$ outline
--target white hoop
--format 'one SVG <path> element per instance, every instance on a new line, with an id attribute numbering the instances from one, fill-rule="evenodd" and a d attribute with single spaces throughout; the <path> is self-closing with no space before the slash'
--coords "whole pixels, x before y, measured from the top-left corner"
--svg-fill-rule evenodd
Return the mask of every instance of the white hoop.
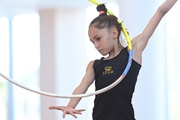
<path id="1" fill-rule="evenodd" d="M 74 98 L 87 97 L 95 95 L 100 94 L 109 90 L 115 86 L 120 82 L 121 82 L 121 81 L 124 77 L 122 76 L 118 78 L 115 82 L 108 86 L 104 88 L 91 93 L 82 94 L 70 95 L 60 95 L 46 92 L 34 90 L 24 86 L 18 83 L 4 75 L 5 74 L 0 73 L 0 77 L 1 76 L 5 79 L 13 84 L 18 86 L 29 91 L 42 95 L 50 97 L 61 98 Z"/>

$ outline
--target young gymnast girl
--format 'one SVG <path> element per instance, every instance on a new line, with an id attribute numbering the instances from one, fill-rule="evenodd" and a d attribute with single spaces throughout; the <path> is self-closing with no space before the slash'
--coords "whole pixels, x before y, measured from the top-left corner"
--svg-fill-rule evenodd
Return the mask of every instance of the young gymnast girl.
<path id="1" fill-rule="evenodd" d="M 79 86 L 74 90 L 73 94 L 81 94 L 85 93 L 90 85 L 95 81 L 96 91 L 107 86 L 117 80 L 122 73 L 125 68 L 128 61 L 128 47 L 123 47 L 119 41 L 122 29 L 120 24 L 117 22 L 117 18 L 112 15 L 107 15 L 107 10 L 104 4 L 97 5 L 97 11 L 99 12 L 99 16 L 97 17 L 90 23 L 88 32 L 90 40 L 94 45 L 98 52 L 99 52 L 104 56 L 108 55 L 107 57 L 96 60 L 89 62 L 88 67 L 87 65 L 86 73 L 83 78 Z M 131 101 L 137 79 L 138 74 L 141 67 L 142 59 L 142 53 L 146 46 L 150 38 L 161 20 L 166 13 L 173 7 L 177 0 L 166 0 L 158 9 L 145 28 L 141 33 L 131 40 L 132 44 L 133 56 L 132 55 L 133 60 L 129 71 L 123 80 L 116 86 L 108 91 L 101 94 L 95 96 L 93 112 L 92 116 L 93 120 L 135 120 L 134 111 Z M 71 98 L 67 106 L 50 106 L 49 109 L 54 109 L 63 111 L 63 119 L 66 114 L 70 114 L 75 118 L 77 118 L 76 114 L 81 114 L 85 109 L 78 109 L 80 110 L 74 109 L 82 98 Z"/>

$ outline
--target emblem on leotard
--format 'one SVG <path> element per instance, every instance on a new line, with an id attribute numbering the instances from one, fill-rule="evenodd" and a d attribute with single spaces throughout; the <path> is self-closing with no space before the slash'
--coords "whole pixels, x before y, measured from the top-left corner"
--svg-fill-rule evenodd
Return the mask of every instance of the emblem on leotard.
<path id="1" fill-rule="evenodd" d="M 106 66 L 104 69 L 103 75 L 115 73 L 114 72 L 112 69 L 112 66 Z"/>

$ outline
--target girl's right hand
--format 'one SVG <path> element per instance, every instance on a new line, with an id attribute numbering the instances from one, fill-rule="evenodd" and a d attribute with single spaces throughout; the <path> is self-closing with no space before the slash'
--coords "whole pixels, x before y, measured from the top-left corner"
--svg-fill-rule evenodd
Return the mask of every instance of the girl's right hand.
<path id="1" fill-rule="evenodd" d="M 65 118 L 66 114 L 70 114 L 71 115 L 75 118 L 77 118 L 76 114 L 82 114 L 83 111 L 85 111 L 85 109 L 79 109 L 77 110 L 71 107 L 63 106 L 50 106 L 49 109 L 52 110 L 61 110 L 63 113 L 62 117 Z"/>

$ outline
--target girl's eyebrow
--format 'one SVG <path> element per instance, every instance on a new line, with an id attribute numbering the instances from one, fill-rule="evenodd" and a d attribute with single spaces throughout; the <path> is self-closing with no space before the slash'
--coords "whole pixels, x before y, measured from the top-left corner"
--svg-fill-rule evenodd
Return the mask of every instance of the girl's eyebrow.
<path id="1" fill-rule="evenodd" d="M 94 36 L 93 39 L 95 39 L 98 35 L 98 34 Z"/>
<path id="2" fill-rule="evenodd" d="M 94 36 L 93 39 L 95 39 L 98 35 L 98 34 Z M 91 43 L 92 42 L 94 41 L 90 39 Z"/>

